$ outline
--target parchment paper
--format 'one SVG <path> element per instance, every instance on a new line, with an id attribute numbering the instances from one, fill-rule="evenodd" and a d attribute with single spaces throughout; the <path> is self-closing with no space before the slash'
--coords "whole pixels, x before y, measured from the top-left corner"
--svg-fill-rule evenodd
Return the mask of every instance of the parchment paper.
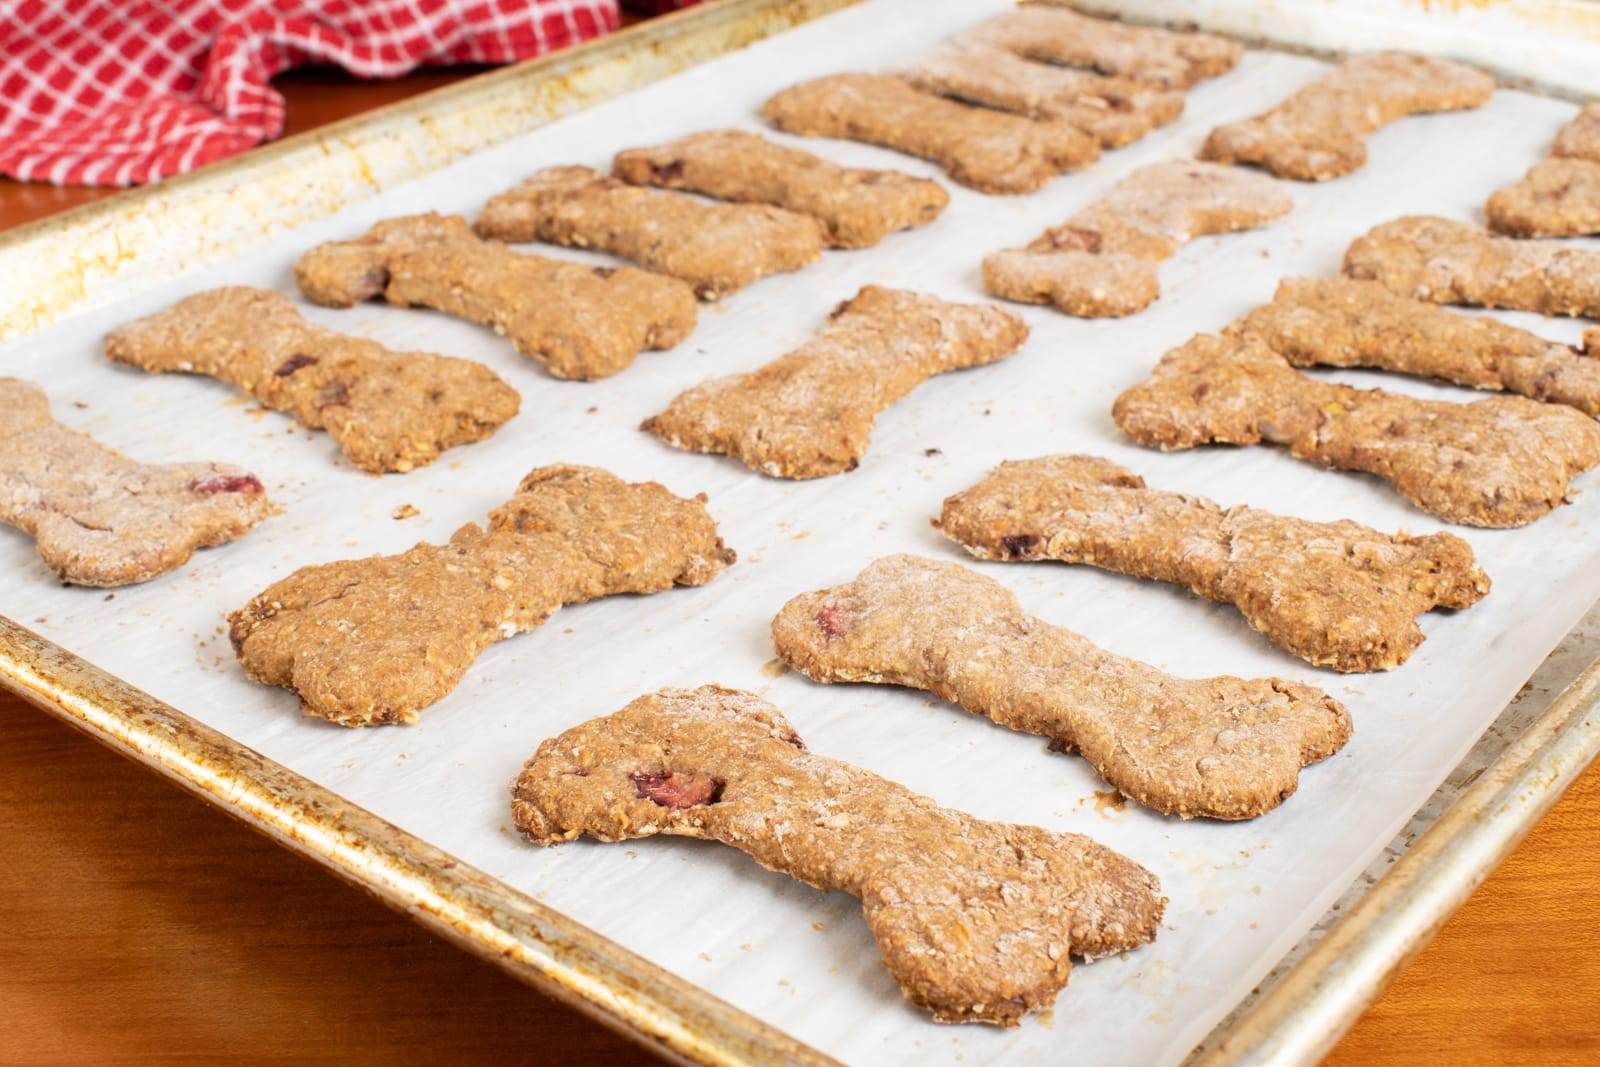
<path id="1" fill-rule="evenodd" d="M 149 375 L 109 365 L 98 349 L 106 329 L 199 289 L 237 282 L 292 290 L 289 265 L 312 242 L 358 234 L 380 217 L 427 209 L 474 213 L 485 198 L 542 165 L 576 161 L 604 167 L 616 150 L 718 125 L 759 126 L 756 110 L 769 93 L 808 76 L 897 64 L 1006 4 L 984 0 L 874 0 L 524 137 L 294 233 L 274 234 L 264 250 L 0 349 L 0 371 L 45 383 L 60 419 L 144 460 L 217 459 L 249 466 L 284 510 L 236 544 L 202 553 L 182 572 L 109 595 L 57 585 L 21 534 L 0 528 L 0 610 L 161 698 L 819 1048 L 852 1062 L 1174 1063 L 1245 995 L 1407 821 L 1600 592 L 1594 492 L 1522 531 L 1460 529 L 1495 582 L 1491 596 L 1470 611 L 1424 618 L 1429 640 L 1401 670 L 1345 677 L 1311 668 L 1252 633 L 1232 609 L 1082 566 L 972 564 L 1015 591 L 1028 611 L 1179 674 L 1279 675 L 1322 686 L 1350 706 L 1357 732 L 1342 754 L 1304 773 L 1300 792 L 1268 817 L 1241 824 L 1185 823 L 1096 797 L 1108 788 L 1082 762 L 913 691 L 820 685 L 773 670 L 767 624 L 788 596 L 849 579 L 874 557 L 900 551 L 966 559 L 928 525 L 942 501 L 1002 460 L 1071 450 L 1102 454 L 1141 472 L 1152 485 L 1319 519 L 1353 518 L 1383 529 L 1442 529 L 1377 479 L 1316 469 L 1269 448 L 1162 454 L 1132 446 L 1109 421 L 1109 404 L 1167 349 L 1268 299 L 1281 275 L 1332 273 L 1352 236 L 1407 211 L 1477 219 L 1483 198 L 1539 157 L 1573 105 L 1507 90 L 1478 112 L 1404 120 L 1370 139 L 1371 162 L 1351 177 L 1318 186 L 1288 184 L 1297 211 L 1266 230 L 1194 243 L 1162 268 L 1163 300 L 1131 320 L 1078 321 L 1038 307 L 1021 309 L 1035 331 L 1024 352 L 1002 364 L 934 379 L 880 418 L 869 455 L 856 473 L 803 484 L 764 479 L 725 459 L 677 453 L 635 427 L 679 391 L 709 376 L 756 368 L 798 344 L 863 283 L 879 282 L 977 301 L 980 258 L 1064 219 L 1139 164 L 1192 153 L 1213 125 L 1258 112 L 1319 73 L 1317 60 L 1252 51 L 1237 71 L 1195 89 L 1180 122 L 1031 197 L 990 198 L 953 185 L 951 207 L 934 226 L 764 282 L 704 310 L 692 339 L 600 384 L 554 382 L 488 331 L 417 309 L 306 310 L 314 320 L 402 347 L 480 358 L 522 391 L 523 412 L 491 439 L 406 476 L 369 477 L 340 462 L 334 445 L 204 379 Z M 763 691 L 787 713 L 814 750 L 855 762 L 975 814 L 1089 833 L 1157 871 L 1172 902 L 1158 942 L 1136 953 L 1076 969 L 1054 1012 L 1011 1031 L 937 1026 L 901 1001 L 850 897 L 817 893 L 718 845 L 674 840 L 532 849 L 510 832 L 506 787 L 539 740 L 655 688 L 716 682 Z M 563 609 L 542 629 L 496 646 L 418 726 L 352 732 L 299 716 L 294 695 L 247 682 L 222 637 L 222 615 L 301 564 L 403 549 L 485 516 L 531 467 L 560 460 L 596 464 L 688 494 L 703 491 L 741 561 L 708 587 Z M 815 140 L 805 145 L 837 160 L 940 176 L 926 164 L 864 146 Z M 1344 373 L 1339 378 L 1425 396 L 1470 400 L 1467 392 L 1392 376 Z M 1579 323 L 1506 315 L 1557 340 L 1576 340 Z M 390 518 L 402 502 L 422 510 L 408 522 Z"/>

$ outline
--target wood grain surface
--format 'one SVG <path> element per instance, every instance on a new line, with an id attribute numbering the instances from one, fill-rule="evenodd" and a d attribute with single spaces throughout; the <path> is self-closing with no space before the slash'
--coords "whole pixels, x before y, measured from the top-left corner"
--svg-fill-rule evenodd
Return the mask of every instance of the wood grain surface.
<path id="1" fill-rule="evenodd" d="M 287 1061 L 617 1064 L 650 1062 L 647 1053 L 435 938 L 351 887 L 19 700 L 0 694 L 0 1064 L 139 1062 Z M 1345 1038 L 1327 1062 L 1332 1065 L 1600 1064 L 1600 771 L 1592 768 Z M 393 82 L 358 82 L 329 71 L 295 72 L 280 78 L 294 132 L 464 77 L 454 70 L 426 72 Z M 105 192 L 0 182 L 0 229 L 93 199 Z"/>

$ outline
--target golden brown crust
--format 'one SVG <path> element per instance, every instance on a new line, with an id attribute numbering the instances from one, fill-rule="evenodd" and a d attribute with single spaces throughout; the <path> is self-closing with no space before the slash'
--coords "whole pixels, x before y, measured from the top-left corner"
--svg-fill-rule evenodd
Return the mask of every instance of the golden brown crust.
<path id="1" fill-rule="evenodd" d="M 641 349 L 669 349 L 686 338 L 695 326 L 697 306 L 692 290 L 680 280 L 637 269 L 599 267 L 514 251 L 497 242 L 478 239 L 463 217 L 426 214 L 384 220 L 358 239 L 320 244 L 303 255 L 295 265 L 296 282 L 309 299 L 328 306 L 347 307 L 379 295 L 398 306 L 424 306 L 492 327 L 557 378 L 588 380 L 608 376 L 628 367 Z"/>
<path id="2" fill-rule="evenodd" d="M 1421 400 L 1380 390 L 1363 390 L 1302 375 L 1256 337 L 1238 334 L 1221 337 L 1202 334 L 1164 356 L 1148 380 L 1123 392 L 1112 411 L 1119 426 L 1139 443 L 1172 451 L 1211 442 L 1247 445 L 1265 442 L 1287 446 L 1294 456 L 1334 468 L 1367 472 L 1387 479 L 1415 505 L 1449 521 L 1485 527 L 1518 527 L 1536 520 L 1567 500 L 1572 478 L 1600 463 L 1600 424 L 1571 408 L 1500 395 L 1465 404 Z"/>
<path id="3" fill-rule="evenodd" d="M 945 501 L 938 526 L 975 556 L 996 560 L 1047 560 L 1088 564 L 1116 572 L 1183 585 L 1199 596 L 1236 606 L 1251 625 L 1281 647 L 1311 663 L 1348 672 L 1388 670 L 1404 662 L 1425 638 L 1414 617 L 1437 607 L 1464 610 L 1488 592 L 1489 583 L 1467 542 L 1451 534 L 1388 535 L 1351 521 L 1313 522 L 1241 506 L 1224 509 L 1204 498 L 1149 489 L 1136 474 L 1106 460 L 1077 454 L 1003 463 L 983 481 Z"/>
<path id="4" fill-rule="evenodd" d="M 1473 388 L 1517 393 L 1537 400 L 1566 404 L 1592 415 L 1600 414 L 1600 360 L 1488 317 L 1459 314 L 1431 303 L 1393 293 L 1376 281 L 1339 278 L 1289 278 L 1281 282 L 1272 303 L 1256 309 L 1230 328 L 1255 335 L 1295 366 L 1369 367 L 1437 378 Z"/>
<path id="5" fill-rule="evenodd" d="M 1027 327 L 1015 315 L 993 306 L 956 304 L 919 294 L 870 285 L 834 311 L 827 326 L 801 347 L 754 372 L 711 380 L 678 395 L 663 411 L 641 426 L 672 446 L 692 451 L 726 454 L 771 477 L 817 478 L 855 469 L 867 449 L 875 416 L 936 373 L 998 361 L 1014 353 L 1027 338 Z"/>
<path id="6" fill-rule="evenodd" d="M 1066 1 L 1036 0 L 1015 10 L 994 16 L 965 33 L 961 38 L 995 45 L 1034 60 L 1094 69 L 1106 74 L 1127 76 L 1164 88 L 1185 88 L 1204 78 L 1217 76 L 1232 69 L 1243 55 L 1243 47 L 1233 40 L 1207 33 L 1181 33 L 1154 27 L 1136 26 L 1079 14 Z"/>
<path id="7" fill-rule="evenodd" d="M 0 376 L 0 520 L 32 536 L 42 560 L 63 582 L 89 586 L 116 586 L 146 581 L 184 565 L 196 549 L 232 542 L 268 515 L 270 506 L 260 480 L 240 468 L 216 463 L 142 464 L 54 421 L 45 393 L 32 383 Z"/>
<path id="8" fill-rule="evenodd" d="M 1039 189 L 1060 172 L 1088 165 L 1099 156 L 1097 140 L 1066 122 L 1039 120 L 966 104 L 920 91 L 892 74 L 848 73 L 814 79 L 781 91 L 764 104 L 762 116 L 776 128 L 799 135 L 851 139 L 927 159 L 943 167 L 954 180 L 987 193 L 1025 193 Z"/>
<path id="9" fill-rule="evenodd" d="M 1382 52 L 1352 56 L 1263 115 L 1214 128 L 1200 151 L 1200 158 L 1226 163 L 1249 163 L 1263 166 L 1280 176 L 1305 181 L 1322 181 L 1339 177 L 1358 169 L 1366 160 L 1365 136 L 1406 115 L 1479 107 L 1492 96 L 1495 81 L 1489 75 L 1461 63 L 1403 52 Z"/>
<path id="10" fill-rule="evenodd" d="M 950 809 L 858 767 L 808 752 L 791 725 L 775 707 L 753 694 L 709 685 L 694 690 L 670 689 L 640 697 L 613 715 L 592 719 L 542 743 L 514 783 L 512 809 L 517 828 L 535 844 L 555 844 L 585 835 L 609 842 L 665 834 L 717 840 L 811 886 L 858 897 L 885 964 L 907 997 L 942 1022 L 981 1022 L 1015 1027 L 1025 1013 L 1048 1008 L 1067 981 L 1071 955 L 1093 958 L 1132 949 L 1155 938 L 1165 901 L 1151 872 L 1084 836 L 985 820 Z"/>
<path id="11" fill-rule="evenodd" d="M 469 522 L 442 545 L 420 543 L 405 553 L 307 566 L 268 588 L 229 616 L 231 641 L 245 670 L 254 680 L 295 690 L 305 712 L 348 727 L 413 722 L 422 710 L 446 696 L 486 647 L 541 624 L 561 606 L 622 593 L 642 594 L 709 582 L 736 558 L 723 544 L 701 498 L 683 499 L 654 482 L 629 484 L 595 467 L 551 466 L 529 472 L 510 501 L 490 513 L 487 529 Z"/>
<path id="12" fill-rule="evenodd" d="M 1289 212 L 1294 204 L 1277 181 L 1237 168 L 1190 160 L 1170 160 L 1138 168 L 1116 184 L 1109 193 L 1060 226 L 1052 228 L 1021 250 L 1006 250 L 988 255 L 983 264 L 984 290 L 992 295 L 1021 302 L 1048 303 L 1069 314 L 1082 317 L 1124 316 L 1144 309 L 1160 295 L 1155 265 L 1196 237 L 1258 227 Z"/>
<path id="13" fill-rule="evenodd" d="M 1600 102 L 1593 102 L 1584 107 L 1577 116 L 1558 133 L 1552 149 L 1552 156 L 1580 159 L 1600 163 Z"/>
<path id="14" fill-rule="evenodd" d="M 1578 158 L 1553 157 L 1536 163 L 1518 182 L 1496 191 L 1487 202 L 1485 211 L 1489 227 L 1497 232 L 1518 237 L 1564 237 L 1600 234 L 1600 163 Z"/>
<path id="15" fill-rule="evenodd" d="M 623 151 L 614 159 L 614 175 L 631 184 L 688 190 L 726 200 L 769 204 L 817 219 L 830 247 L 861 248 L 875 245 L 891 232 L 925 225 L 937 218 L 947 204 L 950 196 L 938 183 L 897 172 L 844 167 L 804 151 L 777 144 L 755 134 L 731 128 L 697 133 L 659 146 Z"/>
<path id="16" fill-rule="evenodd" d="M 1438 303 L 1514 309 L 1557 315 L 1600 317 L 1600 252 L 1550 240 L 1519 240 L 1495 236 L 1475 225 L 1432 216 L 1407 216 L 1379 225 L 1349 245 L 1342 267 L 1347 277 L 1377 280 L 1395 292 Z"/>
<path id="17" fill-rule="evenodd" d="M 556 166 L 541 170 L 509 190 L 491 198 L 473 224 L 480 235 L 511 241 L 541 241 L 608 252 L 688 283 L 700 297 L 710 300 L 733 292 L 768 274 L 797 270 L 819 259 L 822 248 L 822 229 L 814 218 L 766 204 L 722 204 L 671 191 L 633 186 L 584 166 Z"/>
<path id="18" fill-rule="evenodd" d="M 818 682 L 871 682 L 924 689 L 1005 726 L 1051 739 L 1053 749 L 1078 752 L 1118 791 L 1157 811 L 1189 818 L 1248 819 L 1273 809 L 1296 790 L 1300 767 L 1333 755 L 1350 736 L 1350 718 L 1341 704 L 1314 688 L 1276 679 L 1179 679 L 1137 660 L 1109 654 L 1077 634 L 1025 614 L 1005 587 L 963 566 L 900 555 L 877 559 L 848 584 L 795 597 L 772 620 L 773 643 L 783 661 Z"/>
<path id="19" fill-rule="evenodd" d="M 1101 75 L 1082 70 L 1031 61 L 1001 47 L 976 40 L 957 40 L 944 43 L 900 73 L 917 89 L 1035 118 L 1065 122 L 1093 136 L 1103 148 L 1121 147 L 1178 118 L 1185 104 L 1181 91 L 1160 89 L 1138 79 Z"/>
<path id="20" fill-rule="evenodd" d="M 109 358 L 152 372 L 177 371 L 208 375 L 247 391 L 269 409 L 288 413 L 306 427 L 327 430 L 354 465 L 371 472 L 405 472 L 433 462 L 444 449 L 486 438 L 518 412 L 520 396 L 488 368 L 476 362 L 422 352 L 395 352 L 373 341 L 341 334 L 307 322 L 288 299 L 270 290 L 230 287 L 200 292 L 163 311 L 114 330 L 105 341 Z"/>

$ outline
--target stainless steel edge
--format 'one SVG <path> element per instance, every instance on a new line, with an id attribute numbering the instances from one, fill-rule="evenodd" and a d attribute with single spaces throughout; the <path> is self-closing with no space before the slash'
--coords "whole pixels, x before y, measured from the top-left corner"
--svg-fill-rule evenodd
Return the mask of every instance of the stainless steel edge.
<path id="1" fill-rule="evenodd" d="M 119 297 L 198 266 L 218 262 L 463 156 L 851 4 L 859 0 L 719 0 L 277 142 L 183 176 L 133 190 L 0 233 L 0 278 L 27 279 L 27 284 L 8 284 L 0 295 L 0 343 L 107 301 L 114 287 Z"/>
<path id="2" fill-rule="evenodd" d="M 230 739 L 0 615 L 0 688 L 8 689 L 126 755 L 150 767 L 410 916 L 435 932 L 670 1059 L 695 1064 L 831 1064 L 835 1061 L 472 867 Z"/>
<path id="3" fill-rule="evenodd" d="M 1378 994 L 1510 852 L 1600 752 L 1600 660 L 1592 663 L 1410 847 L 1405 854 L 1305 956 L 1230 1027 L 1213 1033 L 1189 1062 L 1190 1067 L 1283 1067 L 1316 1064 Z"/>

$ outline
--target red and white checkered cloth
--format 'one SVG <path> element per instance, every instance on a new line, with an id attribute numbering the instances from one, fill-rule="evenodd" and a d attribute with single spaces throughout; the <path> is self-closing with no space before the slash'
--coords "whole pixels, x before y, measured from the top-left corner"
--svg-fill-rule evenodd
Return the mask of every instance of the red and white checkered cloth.
<path id="1" fill-rule="evenodd" d="M 153 181 L 230 155 L 282 133 L 285 101 L 268 83 L 274 74 L 303 63 L 334 63 L 362 77 L 394 77 L 423 64 L 504 63 L 537 55 L 615 30 L 619 24 L 618 0 L 0 0 L 0 174 L 61 184 L 124 185 Z M 656 11 L 688 6 L 696 0 L 648 0 L 633 5 Z"/>

